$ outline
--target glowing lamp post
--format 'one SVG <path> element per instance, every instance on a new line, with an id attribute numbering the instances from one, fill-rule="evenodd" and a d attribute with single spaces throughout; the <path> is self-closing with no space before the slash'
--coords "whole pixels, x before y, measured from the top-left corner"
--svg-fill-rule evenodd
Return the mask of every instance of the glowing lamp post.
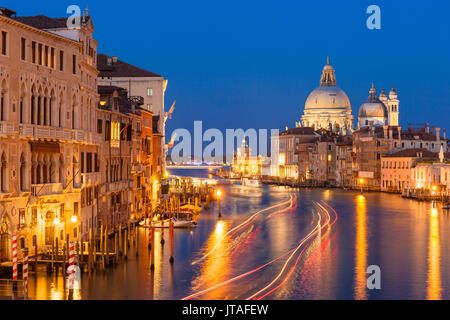
<path id="1" fill-rule="evenodd" d="M 435 185 L 433 185 L 431 189 L 432 189 L 433 205 L 435 205 L 435 200 L 436 196 L 437 186 Z"/>
<path id="2" fill-rule="evenodd" d="M 361 195 L 363 193 L 363 189 L 364 179 L 361 178 L 359 181 L 361 189 Z"/>
<path id="3" fill-rule="evenodd" d="M 218 213 L 220 219 L 221 217 L 221 200 L 220 202 L 222 195 L 222 191 L 219 189 L 217 189 L 216 192 L 216 198 L 218 202 Z"/>

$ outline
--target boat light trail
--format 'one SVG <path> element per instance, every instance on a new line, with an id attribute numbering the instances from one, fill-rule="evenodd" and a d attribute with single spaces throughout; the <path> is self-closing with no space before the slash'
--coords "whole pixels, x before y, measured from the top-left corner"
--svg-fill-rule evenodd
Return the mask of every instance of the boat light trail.
<path id="1" fill-rule="evenodd" d="M 281 270 L 277 276 L 266 286 L 251 296 L 246 299 L 246 300 L 250 300 L 255 298 L 257 296 L 263 292 L 267 290 L 281 277 L 290 261 L 294 256 L 296 252 L 300 250 L 300 249 L 311 237 L 317 233 L 322 229 L 321 225 L 322 217 L 319 212 L 319 219 L 317 225 L 299 244 L 294 250 L 284 264 Z"/>
<path id="2" fill-rule="evenodd" d="M 292 202 L 293 197 L 291 194 L 290 197 L 288 201 L 285 201 L 281 203 L 264 209 L 257 212 L 251 216 L 245 221 L 232 229 L 226 233 L 219 239 L 214 247 L 207 253 L 203 256 L 197 260 L 192 262 L 192 266 L 202 261 L 213 253 L 217 248 L 220 243 L 230 234 L 239 229 L 243 227 L 254 220 L 258 215 L 262 213 L 279 207 L 287 204 Z"/>
<path id="3" fill-rule="evenodd" d="M 247 299 L 248 300 L 253 299 L 260 300 L 264 298 L 272 293 L 278 289 L 287 282 L 287 281 L 291 276 L 296 268 L 301 257 L 305 251 L 307 247 L 302 250 L 295 261 L 294 265 L 281 283 L 263 295 L 257 298 L 255 298 L 257 295 L 267 290 L 274 284 L 275 284 L 282 275 L 290 260 L 300 248 L 317 234 L 323 229 L 329 226 L 333 226 L 337 220 L 337 214 L 335 214 L 335 219 L 331 224 L 331 217 L 328 210 L 319 203 L 314 203 L 320 207 L 327 216 L 327 219 L 324 225 L 317 230 L 309 234 L 306 239 L 303 240 L 291 255 L 284 265 L 282 269 L 276 278 L 268 285 Z M 318 212 L 319 218 L 319 226 L 322 219 L 321 215 L 319 210 Z"/>
<path id="4" fill-rule="evenodd" d="M 211 287 L 195 293 L 188 296 L 180 300 L 189 300 L 205 294 L 219 288 L 230 284 L 253 274 L 280 260 L 296 250 L 298 251 L 297 248 L 293 248 L 280 256 L 263 265 L 259 267 L 242 274 L 220 283 Z M 330 215 L 328 213 L 328 224 L 323 225 L 319 230 L 316 230 L 320 224 L 320 220 L 317 226 L 305 237 L 300 241 L 305 243 L 311 239 L 317 233 L 328 225 L 333 226 L 336 222 L 338 218 L 336 211 L 325 202 L 322 202 L 329 207 L 333 211 L 335 215 L 334 221 L 330 225 L 329 223 L 331 219 Z M 281 285 L 279 285 L 273 290 L 263 296 L 257 299 L 261 299 L 268 295 L 283 285 L 291 275 L 295 267 L 298 263 L 300 258 L 306 249 L 306 246 L 301 252 L 298 257 L 294 266 L 290 271 L 287 278 L 285 278 Z M 318 212 L 319 219 L 321 220 L 320 212 Z M 327 212 L 323 206 L 319 206 Z"/>

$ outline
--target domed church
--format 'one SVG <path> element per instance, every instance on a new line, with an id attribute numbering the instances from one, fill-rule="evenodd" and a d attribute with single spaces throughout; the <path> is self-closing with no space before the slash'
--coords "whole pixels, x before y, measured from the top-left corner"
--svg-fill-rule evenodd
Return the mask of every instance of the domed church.
<path id="1" fill-rule="evenodd" d="M 335 72 L 330 63 L 329 57 L 324 68 L 322 74 L 319 87 L 312 91 L 306 101 L 305 105 L 304 114 L 301 119 L 301 125 L 304 127 L 312 127 L 316 130 L 320 129 L 324 129 L 347 134 L 352 132 L 353 124 L 353 119 L 350 101 L 345 92 L 336 86 L 336 79 Z"/>
<path id="2" fill-rule="evenodd" d="M 386 125 L 393 126 L 398 126 L 399 116 L 399 102 L 395 88 L 392 88 L 388 98 L 384 89 L 382 91 L 378 99 L 377 92 L 372 82 L 372 86 L 369 92 L 368 100 L 362 104 L 359 110 L 358 123 L 358 127 L 361 128 L 371 126 L 382 126 Z"/>

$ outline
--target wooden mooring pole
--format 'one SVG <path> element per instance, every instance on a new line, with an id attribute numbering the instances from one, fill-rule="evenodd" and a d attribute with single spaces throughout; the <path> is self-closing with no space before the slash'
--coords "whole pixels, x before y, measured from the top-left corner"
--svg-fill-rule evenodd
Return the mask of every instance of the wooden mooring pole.
<path id="1" fill-rule="evenodd" d="M 150 269 L 153 270 L 154 270 L 154 247 L 155 247 L 154 243 L 155 239 L 155 235 L 154 228 L 152 227 L 150 227 L 151 232 L 150 230 L 151 238 L 150 236 L 151 246 L 151 253 L 150 257 L 151 261 Z"/>

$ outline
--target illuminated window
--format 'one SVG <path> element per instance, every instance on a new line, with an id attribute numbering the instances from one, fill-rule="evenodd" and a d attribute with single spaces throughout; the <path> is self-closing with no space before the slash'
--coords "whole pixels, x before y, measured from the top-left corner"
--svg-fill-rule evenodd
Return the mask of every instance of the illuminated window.
<path id="1" fill-rule="evenodd" d="M 116 122 L 112 122 L 111 125 L 111 147 L 118 148 L 120 147 L 120 123 Z"/>
<path id="2" fill-rule="evenodd" d="M 279 163 L 280 165 L 284 165 L 285 163 L 285 154 L 283 153 L 279 155 Z"/>
<path id="3" fill-rule="evenodd" d="M 153 89 L 152 88 L 148 88 L 147 91 L 147 95 L 148 97 L 152 97 L 153 95 Z"/>

